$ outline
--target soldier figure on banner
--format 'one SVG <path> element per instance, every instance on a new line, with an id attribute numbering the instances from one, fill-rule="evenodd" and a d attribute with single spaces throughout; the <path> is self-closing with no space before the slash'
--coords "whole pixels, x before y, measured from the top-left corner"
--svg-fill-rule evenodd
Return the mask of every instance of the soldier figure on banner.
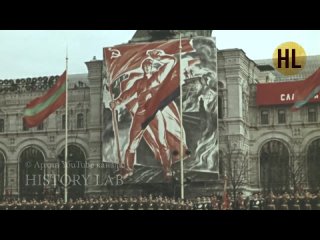
<path id="1" fill-rule="evenodd" d="M 177 79 L 179 76 L 179 64 L 175 55 L 166 53 L 161 49 L 148 49 L 143 58 L 136 60 L 140 62 L 140 66 L 137 66 L 129 71 L 123 71 L 122 75 L 118 75 L 127 77 L 120 83 L 120 94 L 114 100 L 110 101 L 110 107 L 112 111 L 123 104 L 132 116 L 132 120 L 129 132 L 128 142 L 125 151 L 125 155 L 120 161 L 125 164 L 122 173 L 124 180 L 133 174 L 133 167 L 135 162 L 137 149 L 143 137 L 157 159 L 161 162 L 165 178 L 171 178 L 172 173 L 171 169 L 172 161 L 178 160 L 173 157 L 174 153 L 179 152 L 180 144 L 180 131 L 182 130 L 184 136 L 182 140 L 184 144 L 184 157 L 190 154 L 185 143 L 185 133 L 183 127 L 181 130 L 181 124 L 179 112 L 177 107 L 173 100 L 175 92 L 171 93 L 165 90 L 174 88 L 177 83 Z M 158 99 L 163 99 L 160 103 Z"/>

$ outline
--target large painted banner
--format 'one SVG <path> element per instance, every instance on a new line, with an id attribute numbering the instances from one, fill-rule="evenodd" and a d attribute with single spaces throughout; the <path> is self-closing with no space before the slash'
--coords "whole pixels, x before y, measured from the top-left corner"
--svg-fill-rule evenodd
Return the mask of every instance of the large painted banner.
<path id="1" fill-rule="evenodd" d="M 157 42 L 119 45 L 117 46 L 104 48 L 105 73 L 103 93 L 104 113 L 103 152 L 103 162 L 118 163 L 120 168 L 119 172 L 127 183 L 163 182 L 179 175 L 181 156 L 184 162 L 184 169 L 186 176 L 195 181 L 213 180 L 218 171 L 217 99 L 217 53 L 214 38 L 199 37 L 191 39 L 173 40 Z M 182 84 L 182 113 L 180 107 L 180 84 Z M 180 153 L 181 140 L 183 144 L 183 154 Z"/>

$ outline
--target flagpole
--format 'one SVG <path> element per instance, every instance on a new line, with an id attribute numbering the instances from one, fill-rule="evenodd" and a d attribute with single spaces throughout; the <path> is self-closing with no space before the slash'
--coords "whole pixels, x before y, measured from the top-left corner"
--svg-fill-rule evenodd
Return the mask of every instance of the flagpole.
<path id="1" fill-rule="evenodd" d="M 180 161 L 181 185 L 181 198 L 183 201 L 184 197 L 184 173 L 183 154 L 183 107 L 182 103 L 183 98 L 182 87 L 182 82 L 181 75 L 182 77 L 181 70 L 181 53 L 182 49 L 181 38 L 181 31 L 179 36 L 180 40 L 179 47 L 179 76 L 180 94 L 180 113 L 181 117 L 180 128 Z"/>
<path id="2" fill-rule="evenodd" d="M 68 201 L 68 188 L 67 188 L 68 166 L 67 162 L 68 160 L 68 49 L 67 47 L 66 56 L 66 94 L 65 113 L 65 160 L 64 185 L 64 202 L 67 203 Z"/>

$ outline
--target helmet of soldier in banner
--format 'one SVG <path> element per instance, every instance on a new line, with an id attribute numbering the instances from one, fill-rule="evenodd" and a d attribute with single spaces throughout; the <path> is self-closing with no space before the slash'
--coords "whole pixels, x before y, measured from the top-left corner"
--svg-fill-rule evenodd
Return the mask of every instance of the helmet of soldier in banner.
<path id="1" fill-rule="evenodd" d="M 153 59 L 149 58 L 147 58 L 142 62 L 141 66 L 145 74 L 149 74 L 153 72 L 152 71 Z"/>

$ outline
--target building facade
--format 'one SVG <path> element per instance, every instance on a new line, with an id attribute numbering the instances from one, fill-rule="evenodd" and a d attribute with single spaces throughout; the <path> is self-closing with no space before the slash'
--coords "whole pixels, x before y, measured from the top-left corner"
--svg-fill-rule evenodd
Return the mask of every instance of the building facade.
<path id="1" fill-rule="evenodd" d="M 272 60 L 253 61 L 249 59 L 243 51 L 239 49 L 220 50 L 218 54 L 219 100 L 220 161 L 220 175 L 231 171 L 230 178 L 244 180 L 234 183 L 236 188 L 249 191 L 260 191 L 267 192 L 271 191 L 279 193 L 286 191 L 297 191 L 305 189 L 317 191 L 320 185 L 319 163 L 319 141 L 320 137 L 319 120 L 319 111 L 318 94 L 314 100 L 298 111 L 293 112 L 290 109 L 294 100 L 294 92 L 297 86 L 297 81 L 305 79 L 313 73 L 319 65 L 318 57 L 312 56 L 308 58 L 306 68 L 302 70 L 298 76 L 282 76 L 274 70 L 271 64 Z M 271 103 L 270 98 L 275 98 L 277 102 Z M 266 104 L 260 104 L 259 101 L 266 102 Z M 258 88 L 263 89 L 258 92 Z"/>
<path id="2" fill-rule="evenodd" d="M 227 175 L 230 188 L 246 191 L 285 191 L 303 188 L 317 189 L 320 183 L 320 166 L 318 162 L 320 147 L 319 102 L 312 103 L 296 112 L 290 112 L 290 104 L 259 106 L 256 101 L 257 88 L 258 84 L 290 80 L 278 76 L 268 61 L 251 61 L 242 49 L 218 50 L 219 128 L 219 180 L 209 185 L 201 185 L 199 193 L 206 194 L 223 188 L 223 176 Z M 31 129 L 24 128 L 22 118 L 25 105 L 33 99 L 42 95 L 56 80 L 56 76 L 28 78 L 12 80 L 0 80 L 0 197 L 7 195 L 30 197 L 63 193 L 63 188 L 58 179 L 63 175 L 63 156 L 65 140 L 65 107 L 60 108 L 40 125 Z M 75 197 L 113 191 L 112 180 L 107 181 L 107 169 L 102 162 L 101 136 L 102 132 L 102 115 L 103 60 L 94 60 L 86 62 L 88 73 L 69 76 L 69 145 L 68 161 L 72 163 L 68 170 L 75 176 L 84 176 L 79 179 L 70 179 L 74 182 L 69 191 L 71 197 Z M 130 42 L 151 41 L 169 38 L 179 38 L 178 31 L 138 31 Z M 201 36 L 211 36 L 211 30 L 185 30 L 181 32 L 184 37 Z M 314 69 L 310 68 L 293 81 L 306 78 Z M 48 180 L 43 182 L 43 176 L 47 176 Z"/>
<path id="3" fill-rule="evenodd" d="M 61 107 L 38 126 L 30 129 L 26 128 L 23 123 L 23 112 L 26 104 L 37 97 L 43 95 L 45 91 L 53 85 L 58 76 L 47 76 L 49 77 L 26 78 L 11 80 L 0 80 L 0 154 L 0 184 L 1 195 L 11 195 L 28 197 L 45 194 L 56 194 L 56 191 L 63 192 L 58 177 L 63 174 L 61 164 L 65 143 L 65 108 Z M 69 132 L 69 161 L 76 166 L 86 162 L 95 163 L 100 163 L 101 159 L 100 137 L 101 133 L 101 125 L 100 112 L 98 107 L 101 102 L 101 91 L 102 61 L 93 60 L 86 63 L 89 73 L 70 75 L 68 80 L 69 84 L 68 124 Z M 79 184 L 75 184 L 73 189 L 74 195 L 82 195 L 96 191 L 96 184 L 83 184 L 84 179 L 81 179 Z M 99 168 L 89 168 L 84 166 L 76 167 L 69 167 L 69 173 L 76 175 L 94 175 L 99 174 Z M 43 176 L 50 178 L 45 182 Z"/>

